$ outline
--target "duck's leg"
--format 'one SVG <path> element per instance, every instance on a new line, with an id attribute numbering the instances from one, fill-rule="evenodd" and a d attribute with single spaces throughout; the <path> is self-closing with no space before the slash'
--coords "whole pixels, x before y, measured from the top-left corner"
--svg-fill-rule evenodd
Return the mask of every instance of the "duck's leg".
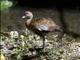
<path id="1" fill-rule="evenodd" d="M 45 37 L 43 37 L 43 44 L 42 48 L 44 49 L 45 45 Z"/>

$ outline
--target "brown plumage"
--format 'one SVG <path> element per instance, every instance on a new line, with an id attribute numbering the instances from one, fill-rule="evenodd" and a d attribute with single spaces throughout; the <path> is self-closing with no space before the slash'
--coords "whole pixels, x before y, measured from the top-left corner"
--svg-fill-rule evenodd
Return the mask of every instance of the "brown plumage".
<path id="1" fill-rule="evenodd" d="M 43 38 L 43 49 L 44 47 L 45 35 L 49 33 L 50 32 L 57 31 L 61 31 L 60 27 L 51 19 L 49 18 L 41 18 L 33 19 L 33 15 L 32 12 L 28 11 L 25 11 L 25 16 L 21 17 L 23 18 L 27 19 L 26 20 L 25 24 L 27 28 L 37 34 L 41 37 Z"/>

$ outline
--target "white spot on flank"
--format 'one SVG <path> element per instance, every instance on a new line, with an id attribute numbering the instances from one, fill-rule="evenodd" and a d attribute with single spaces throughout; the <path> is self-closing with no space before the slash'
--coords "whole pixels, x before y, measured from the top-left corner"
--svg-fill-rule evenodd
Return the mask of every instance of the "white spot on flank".
<path id="1" fill-rule="evenodd" d="M 37 26 L 35 27 L 39 29 L 38 30 L 42 31 L 43 30 L 47 31 L 48 29 L 48 27 L 44 25 L 39 25 L 41 26 Z"/>

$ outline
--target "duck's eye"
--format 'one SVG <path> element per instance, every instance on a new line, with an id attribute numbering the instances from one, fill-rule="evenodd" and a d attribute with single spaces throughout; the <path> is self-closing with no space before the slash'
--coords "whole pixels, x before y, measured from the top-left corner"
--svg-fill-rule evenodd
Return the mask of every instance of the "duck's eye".
<path id="1" fill-rule="evenodd" d="M 27 14 L 29 13 L 24 13 Z"/>
<path id="2" fill-rule="evenodd" d="M 28 16 L 25 18 L 29 19 L 32 17 Z"/>

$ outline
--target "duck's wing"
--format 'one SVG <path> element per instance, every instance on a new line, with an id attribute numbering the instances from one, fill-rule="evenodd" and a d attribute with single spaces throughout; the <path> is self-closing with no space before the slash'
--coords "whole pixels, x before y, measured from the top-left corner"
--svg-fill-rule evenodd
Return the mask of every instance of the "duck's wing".
<path id="1" fill-rule="evenodd" d="M 49 29 L 49 27 L 45 25 L 36 25 L 35 28 L 40 31 L 48 31 Z"/>
<path id="2" fill-rule="evenodd" d="M 41 25 L 36 25 L 34 28 L 40 31 L 61 31 L 63 30 L 59 27 L 61 26 L 55 25 L 57 26 L 53 26 Z"/>
<path id="3" fill-rule="evenodd" d="M 31 25 L 35 28 L 34 29 L 41 31 L 54 31 L 55 29 L 59 29 L 59 26 L 57 25 L 56 24 L 53 20 L 44 18 L 40 19 L 35 20 Z"/>
<path id="4" fill-rule="evenodd" d="M 36 21 L 35 21 L 33 25 L 34 25 L 34 28 L 40 31 L 49 31 L 51 27 L 55 26 L 54 25 L 53 21 L 49 21 L 48 19 L 41 19 Z"/>

